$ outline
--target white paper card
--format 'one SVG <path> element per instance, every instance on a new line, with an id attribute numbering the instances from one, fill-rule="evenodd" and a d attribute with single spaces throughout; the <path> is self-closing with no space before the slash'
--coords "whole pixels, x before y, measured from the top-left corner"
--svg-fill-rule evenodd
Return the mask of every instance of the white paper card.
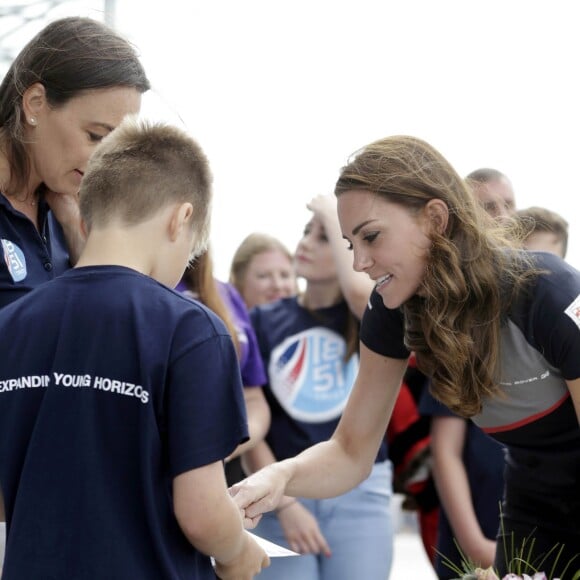
<path id="1" fill-rule="evenodd" d="M 248 532 L 265 551 L 269 557 L 280 557 L 295 556 L 299 556 L 300 554 L 281 546 L 269 541 L 249 532 Z"/>

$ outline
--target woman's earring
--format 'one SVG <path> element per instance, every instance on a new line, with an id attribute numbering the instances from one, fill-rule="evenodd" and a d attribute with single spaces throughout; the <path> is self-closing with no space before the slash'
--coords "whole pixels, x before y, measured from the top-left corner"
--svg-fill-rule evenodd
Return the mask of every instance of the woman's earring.
<path id="1" fill-rule="evenodd" d="M 34 117 L 30 117 L 29 120 L 29 124 L 36 127 L 37 121 Z"/>

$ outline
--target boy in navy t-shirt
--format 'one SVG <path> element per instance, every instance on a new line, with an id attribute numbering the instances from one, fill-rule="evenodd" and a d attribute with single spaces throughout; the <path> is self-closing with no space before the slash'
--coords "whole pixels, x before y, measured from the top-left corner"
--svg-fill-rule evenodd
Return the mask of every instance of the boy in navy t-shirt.
<path id="1" fill-rule="evenodd" d="M 211 311 L 173 291 L 191 257 L 202 252 L 207 242 L 211 196 L 211 176 L 205 155 L 191 137 L 172 127 L 126 120 L 102 142 L 90 160 L 80 191 L 80 209 L 87 233 L 87 243 L 76 267 L 0 311 L 0 482 L 8 524 L 3 580 L 45 578 L 170 579 L 251 578 L 269 563 L 266 554 L 243 528 L 241 515 L 228 494 L 222 462 L 248 435 L 237 355 L 226 327 Z"/>

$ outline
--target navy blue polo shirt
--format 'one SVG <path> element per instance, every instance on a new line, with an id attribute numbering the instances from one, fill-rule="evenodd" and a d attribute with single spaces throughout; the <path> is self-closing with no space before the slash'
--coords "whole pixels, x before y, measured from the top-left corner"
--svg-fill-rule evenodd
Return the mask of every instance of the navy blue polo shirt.
<path id="1" fill-rule="evenodd" d="M 24 214 L 13 208 L 6 197 L 0 192 L 0 249 L 2 256 L 0 263 L 0 309 L 23 296 L 39 285 L 56 277 L 70 268 L 69 256 L 64 234 L 61 227 L 47 205 L 42 199 L 38 202 L 40 233 Z"/>

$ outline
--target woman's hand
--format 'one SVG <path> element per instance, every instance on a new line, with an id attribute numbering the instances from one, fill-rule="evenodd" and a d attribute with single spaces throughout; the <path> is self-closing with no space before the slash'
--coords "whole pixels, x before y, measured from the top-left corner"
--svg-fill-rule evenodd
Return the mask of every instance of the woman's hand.
<path id="1" fill-rule="evenodd" d="M 67 243 L 71 264 L 74 265 L 77 261 L 84 246 L 86 238 L 81 226 L 81 220 L 78 194 L 68 194 L 58 193 L 47 189 L 44 194 L 45 199 L 56 219 L 62 227 Z"/>
<path id="2" fill-rule="evenodd" d="M 289 471 L 285 468 L 286 462 L 268 465 L 242 481 L 233 485 L 229 490 L 234 501 L 242 512 L 245 528 L 250 529 L 254 528 L 260 520 L 263 513 L 273 510 L 280 502 L 285 492 L 285 488 L 290 477 Z"/>
<path id="3" fill-rule="evenodd" d="M 56 219 L 61 225 L 64 228 L 74 225 L 78 225 L 80 221 L 79 198 L 78 194 L 68 194 L 55 192 L 51 190 L 45 190 L 44 197 Z"/>
<path id="4" fill-rule="evenodd" d="M 283 504 L 278 507 L 277 516 L 281 525 L 290 548 L 294 551 L 303 554 L 317 554 L 322 553 L 326 556 L 331 556 L 331 551 L 325 538 L 320 530 L 317 520 L 308 509 L 301 504 L 298 500 L 290 499 L 290 504 Z"/>
<path id="5" fill-rule="evenodd" d="M 316 216 L 320 219 L 323 224 L 327 227 L 329 223 L 334 223 L 338 224 L 337 207 L 337 201 L 335 196 L 331 195 L 317 195 L 307 204 L 307 208 Z"/>

